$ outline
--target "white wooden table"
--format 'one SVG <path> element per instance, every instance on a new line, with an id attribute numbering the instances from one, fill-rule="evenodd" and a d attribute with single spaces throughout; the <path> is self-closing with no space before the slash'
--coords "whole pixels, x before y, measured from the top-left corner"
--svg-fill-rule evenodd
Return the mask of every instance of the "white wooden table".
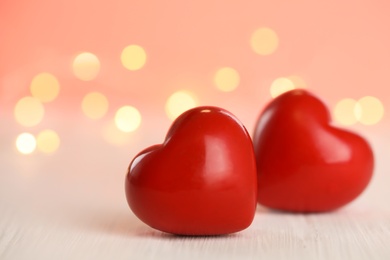
<path id="1" fill-rule="evenodd" d="M 291 214 L 275 212 L 259 207 L 254 221 L 251 227 L 244 231 L 233 235 L 217 237 L 182 237 L 165 234 L 150 228 L 138 220 L 129 210 L 125 200 L 123 184 L 126 168 L 132 156 L 146 145 L 156 142 L 156 137 L 147 144 L 135 141 L 124 147 L 112 147 L 92 136 L 74 130 L 68 132 L 59 151 L 55 155 L 49 156 L 38 154 L 23 157 L 14 150 L 10 131 L 2 133 L 0 154 L 1 158 L 0 187 L 0 259 L 183 259 L 361 259 L 390 259 L 390 138 L 385 132 L 373 131 L 367 136 L 374 148 L 376 156 L 375 176 L 366 192 L 357 200 L 339 211 L 325 214 Z"/>

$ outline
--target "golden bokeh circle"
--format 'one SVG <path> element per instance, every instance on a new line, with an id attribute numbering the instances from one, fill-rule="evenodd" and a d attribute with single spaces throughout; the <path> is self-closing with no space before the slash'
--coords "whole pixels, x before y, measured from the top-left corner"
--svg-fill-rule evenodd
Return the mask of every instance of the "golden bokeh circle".
<path id="1" fill-rule="evenodd" d="M 48 130 L 41 131 L 38 135 L 36 141 L 37 139 L 37 149 L 44 153 L 53 153 L 58 150 L 58 149 L 60 145 L 60 139 L 58 135 L 55 131 L 47 129 Z"/>
<path id="2" fill-rule="evenodd" d="M 225 68 L 220 68 L 215 74 L 214 78 L 214 82 L 217 88 L 222 91 L 225 92 L 229 92 L 235 90 L 238 86 L 240 82 L 240 77 L 238 72 L 234 69 L 230 67 L 223 67 Z"/>
<path id="3" fill-rule="evenodd" d="M 54 100 L 58 95 L 60 90 L 60 85 L 58 79 L 53 75 L 49 73 L 40 73 L 34 77 L 30 85 L 30 91 L 32 96 L 36 98 L 42 102 L 50 102 Z"/>
<path id="4" fill-rule="evenodd" d="M 130 45 L 126 47 L 122 50 L 121 57 L 121 61 L 123 66 L 127 69 L 133 71 L 141 69 L 145 64 L 147 59 L 147 55 L 145 51 L 141 46 L 137 45 Z"/>
<path id="5" fill-rule="evenodd" d="M 295 89 L 294 83 L 289 79 L 284 77 L 282 77 L 274 80 L 271 85 L 270 90 L 271 97 L 275 98 L 276 97 L 288 91 Z"/>
<path id="6" fill-rule="evenodd" d="M 100 62 L 98 58 L 95 54 L 88 52 L 83 52 L 76 56 L 73 62 L 72 66 L 74 75 L 79 79 L 85 81 L 90 81 L 96 78 L 100 70 Z"/>
<path id="7" fill-rule="evenodd" d="M 23 133 L 19 135 L 16 140 L 16 147 L 19 152 L 23 154 L 30 154 L 35 151 L 37 145 L 35 137 L 32 134 L 28 133 Z"/>
<path id="8" fill-rule="evenodd" d="M 30 127 L 38 125 L 43 119 L 45 111 L 44 108 L 43 104 L 37 99 L 33 97 L 24 97 L 19 100 L 16 105 L 14 109 L 14 115 L 17 122 L 23 126 L 28 127 Z"/>
<path id="9" fill-rule="evenodd" d="M 357 108 L 357 104 L 356 100 L 350 98 L 347 98 L 340 100 L 336 105 L 333 110 L 333 114 L 336 121 L 341 124 L 346 126 L 356 124 L 354 123 L 357 123 L 356 111 L 360 108 Z"/>
<path id="10" fill-rule="evenodd" d="M 378 123 L 383 117 L 385 112 L 384 107 L 382 103 L 378 98 L 371 96 L 366 96 L 360 99 L 357 102 L 360 107 L 360 114 L 358 108 L 355 113 L 357 115 L 359 122 L 365 125 L 373 125 Z"/>
<path id="11" fill-rule="evenodd" d="M 169 97 L 167 101 L 165 106 L 165 110 L 167 115 L 172 121 L 176 119 L 179 115 L 188 110 L 197 106 L 197 101 L 194 95 L 190 92 L 181 90 L 174 93 Z"/>
<path id="12" fill-rule="evenodd" d="M 142 119 L 140 112 L 134 107 L 132 106 L 124 106 L 117 110 L 115 117 L 115 124 L 119 130 L 123 131 L 124 132 L 132 132 L 136 130 L 140 126 Z"/>
<path id="13" fill-rule="evenodd" d="M 279 45 L 279 40 L 278 36 L 275 31 L 270 28 L 264 27 L 262 27 L 253 32 L 250 42 L 252 50 L 256 53 L 263 56 L 268 55 L 269 55 L 275 52 Z"/>
<path id="14" fill-rule="evenodd" d="M 83 98 L 82 103 L 82 110 L 84 114 L 88 117 L 92 119 L 97 119 L 101 118 L 106 114 L 108 110 L 109 104 L 107 97 L 101 93 L 97 92 L 93 92 L 89 93 Z"/>

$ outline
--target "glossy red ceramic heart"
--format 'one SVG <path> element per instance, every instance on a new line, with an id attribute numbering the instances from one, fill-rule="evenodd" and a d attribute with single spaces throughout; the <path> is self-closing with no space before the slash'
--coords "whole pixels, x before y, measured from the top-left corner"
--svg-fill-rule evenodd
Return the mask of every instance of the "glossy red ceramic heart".
<path id="1" fill-rule="evenodd" d="M 125 183 L 127 200 L 130 207 L 137 217 L 153 228 L 170 233 L 184 235 L 216 235 L 232 233 L 245 229 L 250 225 L 254 217 L 257 200 L 257 183 L 256 166 L 252 142 L 244 126 L 230 113 L 220 108 L 214 107 L 198 107 L 184 113 L 176 119 L 169 131 L 163 144 L 149 147 L 137 155 L 130 164 Z"/>
<path id="2" fill-rule="evenodd" d="M 370 181 L 373 170 L 373 154 L 369 145 L 363 138 L 356 134 L 330 125 L 330 115 L 323 103 L 305 90 L 293 90 L 274 99 L 264 110 L 257 123 L 254 136 L 254 144 L 257 164 L 258 178 L 258 203 L 274 209 L 298 212 L 319 212 L 337 209 L 353 200 L 363 191 Z"/>

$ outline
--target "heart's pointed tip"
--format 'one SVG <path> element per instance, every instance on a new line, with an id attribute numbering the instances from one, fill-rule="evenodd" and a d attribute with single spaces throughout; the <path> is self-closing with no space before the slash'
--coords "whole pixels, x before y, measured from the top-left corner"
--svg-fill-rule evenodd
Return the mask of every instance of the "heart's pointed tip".
<path id="1" fill-rule="evenodd" d="M 327 207 L 323 207 L 320 205 L 309 206 L 303 207 L 300 205 L 291 206 L 287 207 L 284 205 L 271 205 L 265 206 L 267 205 L 258 203 L 263 206 L 267 209 L 266 212 L 273 214 L 281 214 L 302 215 L 316 215 L 327 214 L 336 212 L 348 204 L 349 204 L 349 202 L 341 205 L 334 205 Z"/>
<path id="2" fill-rule="evenodd" d="M 162 231 L 165 235 L 166 236 L 170 238 L 187 239 L 205 239 L 216 238 L 214 239 L 225 238 L 235 236 L 237 236 L 241 231 L 234 232 L 230 233 L 212 233 L 202 232 L 196 233 L 198 232 L 192 233 L 169 233 Z"/>
<path id="3" fill-rule="evenodd" d="M 152 227 L 152 228 L 157 230 L 161 232 L 166 235 L 181 238 L 223 238 L 231 236 L 235 236 L 239 234 L 245 230 L 249 227 L 249 225 L 244 227 L 230 228 L 222 229 L 224 230 L 218 229 L 218 230 L 210 228 L 209 226 L 205 226 L 204 228 L 198 229 L 163 229 Z"/>

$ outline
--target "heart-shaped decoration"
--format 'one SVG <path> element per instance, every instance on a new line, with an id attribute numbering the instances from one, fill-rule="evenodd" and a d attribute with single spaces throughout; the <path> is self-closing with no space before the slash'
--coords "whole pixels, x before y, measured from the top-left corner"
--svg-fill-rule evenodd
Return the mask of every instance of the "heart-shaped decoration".
<path id="1" fill-rule="evenodd" d="M 265 108 L 256 125 L 254 137 L 254 145 L 257 164 L 258 178 L 258 202 L 263 205 L 274 209 L 298 212 L 320 212 L 334 210 L 352 201 L 365 189 L 371 178 L 373 170 L 373 154 L 369 145 L 363 138 L 356 134 L 330 125 L 330 115 L 324 104 L 318 99 L 306 91 L 302 90 L 292 90 L 276 98 Z"/>
<path id="2" fill-rule="evenodd" d="M 127 200 L 130 207 L 137 217 L 153 228 L 170 233 L 184 235 L 221 235 L 241 231 L 250 225 L 254 217 L 257 200 L 257 181 L 256 166 L 252 142 L 244 126 L 228 111 L 215 107 L 198 107 L 184 113 L 176 119 L 169 131 L 163 144 L 149 147 L 137 155 L 130 164 L 125 183 Z"/>

